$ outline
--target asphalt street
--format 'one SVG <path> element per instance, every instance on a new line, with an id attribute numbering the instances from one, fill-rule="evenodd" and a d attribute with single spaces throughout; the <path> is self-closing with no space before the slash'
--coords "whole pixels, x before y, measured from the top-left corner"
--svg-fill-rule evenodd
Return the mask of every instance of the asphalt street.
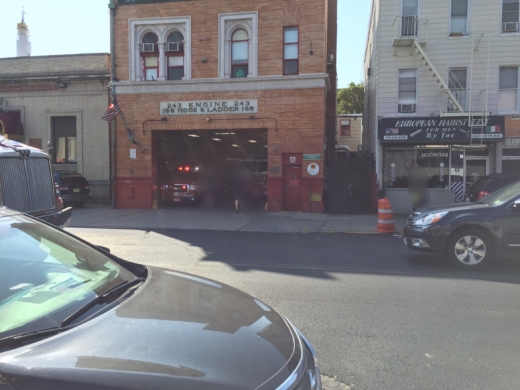
<path id="1" fill-rule="evenodd" d="M 397 237 L 374 235 L 267 233 L 161 230 L 155 231 L 71 228 L 69 231 L 96 244 L 109 247 L 114 254 L 132 261 L 188 272 L 218 280 L 246 291 L 267 302 L 284 314 L 311 340 L 319 356 L 322 373 L 356 389 L 515 389 L 520 382 L 520 342 L 519 331 L 520 261 L 504 260 L 492 269 L 476 272 L 454 269 L 441 258 L 409 251 Z"/>

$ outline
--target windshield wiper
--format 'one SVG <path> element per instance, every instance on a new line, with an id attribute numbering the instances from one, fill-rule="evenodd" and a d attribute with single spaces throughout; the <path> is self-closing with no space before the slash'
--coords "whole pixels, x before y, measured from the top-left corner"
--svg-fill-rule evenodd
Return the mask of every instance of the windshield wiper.
<path id="1" fill-rule="evenodd" d="M 99 303 L 102 302 L 118 292 L 125 291 L 132 287 L 144 281 L 144 278 L 137 278 L 131 281 L 126 281 L 110 289 L 67 317 L 60 325 L 61 326 L 37 330 L 10 336 L 0 339 L 0 348 L 6 346 L 13 344 L 17 344 L 24 341 L 36 338 L 48 337 L 73 328 L 82 322 L 70 326 L 70 323 Z"/>
<path id="2" fill-rule="evenodd" d="M 95 298 L 84 306 L 64 319 L 59 327 L 65 327 L 69 325 L 73 321 L 91 309 L 91 308 L 104 301 L 114 294 L 121 291 L 125 291 L 131 287 L 141 283 L 146 279 L 143 278 L 137 278 L 131 281 L 126 281 L 120 284 L 115 286 L 104 293 Z"/>
<path id="3" fill-rule="evenodd" d="M 43 329 L 38 330 L 15 335 L 6 337 L 7 338 L 0 339 L 0 348 L 7 345 L 19 343 L 26 340 L 34 338 L 47 337 L 70 329 L 75 326 L 66 326 L 64 327 L 55 327 Z"/>

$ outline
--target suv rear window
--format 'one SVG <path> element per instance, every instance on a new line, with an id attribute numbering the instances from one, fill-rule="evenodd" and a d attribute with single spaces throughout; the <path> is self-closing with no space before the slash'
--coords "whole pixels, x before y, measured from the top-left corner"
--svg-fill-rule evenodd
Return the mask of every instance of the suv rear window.
<path id="1" fill-rule="evenodd" d="M 485 177 L 481 177 L 478 179 L 468 187 L 467 192 L 468 195 L 475 195 L 479 193 L 489 182 L 492 179 L 488 176 L 483 176 Z"/>

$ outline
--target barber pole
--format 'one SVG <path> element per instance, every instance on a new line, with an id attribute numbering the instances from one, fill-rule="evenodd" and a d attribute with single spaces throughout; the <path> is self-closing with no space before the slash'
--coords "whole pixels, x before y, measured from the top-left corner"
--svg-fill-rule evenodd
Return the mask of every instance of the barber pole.
<path id="1" fill-rule="evenodd" d="M 444 163 L 441 163 L 440 166 L 440 173 L 439 178 L 440 182 L 444 182 L 444 165 L 445 167 Z"/>
<path id="2" fill-rule="evenodd" d="M 390 173 L 391 178 L 391 182 L 395 182 L 395 173 L 396 175 L 395 168 L 396 164 L 394 163 L 392 163 L 391 166 L 391 175 Z"/>

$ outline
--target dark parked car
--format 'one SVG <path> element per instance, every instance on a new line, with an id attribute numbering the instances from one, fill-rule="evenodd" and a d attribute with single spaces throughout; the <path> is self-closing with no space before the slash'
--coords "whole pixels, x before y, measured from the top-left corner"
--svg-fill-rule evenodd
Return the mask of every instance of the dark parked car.
<path id="1" fill-rule="evenodd" d="M 516 182 L 500 189 L 475 203 L 462 203 L 433 208 L 414 213 L 408 218 L 403 234 L 405 245 L 412 249 L 425 252 L 444 253 L 454 264 L 465 267 L 480 267 L 491 263 L 497 255 L 512 255 L 520 259 L 520 182 Z"/>
<path id="2" fill-rule="evenodd" d="M 489 195 L 497 190 L 510 184 L 515 182 L 520 181 L 520 174 L 512 174 L 500 173 L 498 174 L 492 174 L 480 177 L 467 188 L 466 193 L 466 200 L 468 201 L 475 202 Z"/>
<path id="3" fill-rule="evenodd" d="M 83 207 L 86 201 L 90 200 L 90 185 L 84 176 L 77 172 L 59 171 L 54 171 L 54 178 L 56 183 L 59 187 L 60 195 L 65 204 L 72 204 L 78 207 Z"/>
<path id="4" fill-rule="evenodd" d="M 320 374 L 313 348 L 301 333 L 283 316 L 270 306 L 247 294 L 224 284 L 193 275 L 128 262 L 110 254 L 108 249 L 94 246 L 61 230 L 5 208 L 0 210 L 0 383 L 5 389 L 30 390 L 70 389 L 78 390 L 111 389 L 202 389 L 209 390 L 270 389 L 321 390 Z"/>

